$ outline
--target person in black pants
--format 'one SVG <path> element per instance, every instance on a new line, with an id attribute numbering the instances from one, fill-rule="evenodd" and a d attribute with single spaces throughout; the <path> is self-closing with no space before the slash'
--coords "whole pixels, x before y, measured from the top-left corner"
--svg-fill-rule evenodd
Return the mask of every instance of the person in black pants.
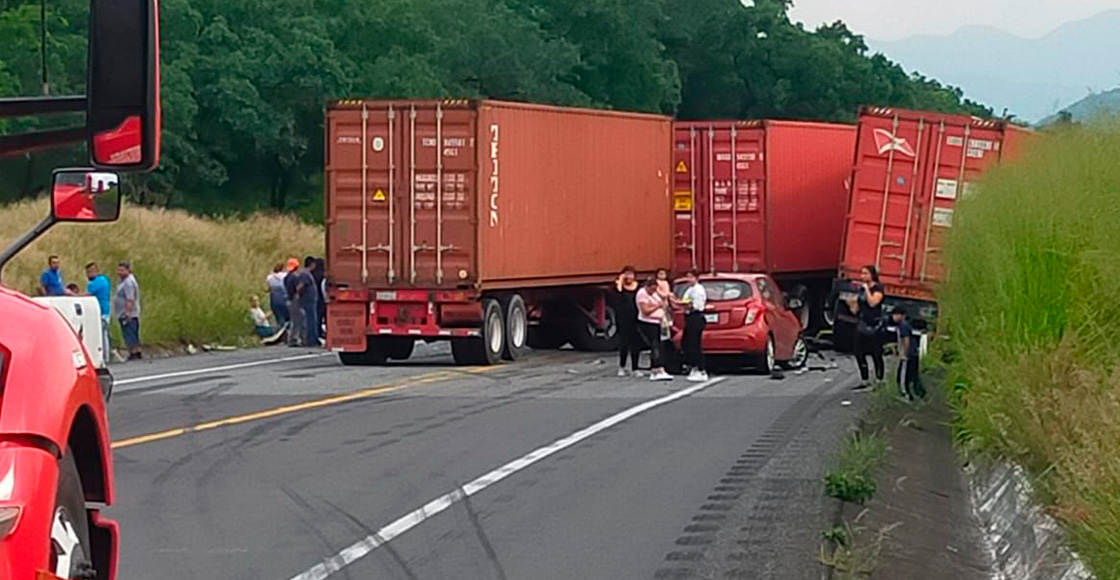
<path id="1" fill-rule="evenodd" d="M 911 401 L 924 398 L 926 393 L 920 379 L 920 351 L 918 341 L 918 337 L 910 323 L 905 308 L 899 307 L 892 310 L 892 317 L 897 329 L 898 349 L 899 361 L 897 378 L 901 394 Z"/>
<path id="2" fill-rule="evenodd" d="M 638 308 L 636 302 L 636 296 L 639 286 L 636 277 L 636 270 L 632 267 L 627 265 L 622 271 L 616 281 L 616 291 L 614 295 L 614 305 L 619 336 L 619 364 L 618 377 L 632 376 L 642 376 L 639 367 L 639 358 L 642 347 L 642 340 L 638 334 Z M 629 358 L 631 365 L 631 370 L 627 371 L 627 362 Z"/>
<path id="3" fill-rule="evenodd" d="M 682 298 L 682 302 L 685 309 L 685 326 L 682 339 L 682 345 L 687 363 L 690 367 L 689 381 L 696 382 L 705 382 L 709 380 L 706 370 L 702 344 L 702 336 L 706 326 L 705 312 L 707 305 L 707 296 L 705 288 L 699 283 L 697 271 L 690 271 L 686 276 L 687 287 Z"/>
<path id="4" fill-rule="evenodd" d="M 858 296 L 850 300 L 848 304 L 857 317 L 857 327 L 854 339 L 854 351 L 862 382 L 855 389 L 864 389 L 870 386 L 869 370 L 866 359 L 869 354 L 872 359 L 877 383 L 882 383 L 884 376 L 884 363 L 882 345 L 884 326 L 882 314 L 882 304 L 885 297 L 884 288 L 880 282 L 877 267 L 869 265 L 860 270 L 862 284 Z"/>

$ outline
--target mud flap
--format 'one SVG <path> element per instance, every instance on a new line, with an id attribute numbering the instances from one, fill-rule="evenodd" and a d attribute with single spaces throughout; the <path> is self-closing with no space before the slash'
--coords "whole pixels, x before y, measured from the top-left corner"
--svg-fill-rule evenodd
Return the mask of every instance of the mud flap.
<path id="1" fill-rule="evenodd" d="M 327 348 L 331 350 L 339 350 L 347 352 L 365 352 L 367 345 L 367 312 L 369 307 L 366 302 L 332 302 L 327 305 Z"/>
<path id="2" fill-rule="evenodd" d="M 97 580 L 115 580 L 117 573 L 117 568 L 119 545 L 119 524 L 115 521 L 109 520 L 102 517 L 99 510 L 88 510 L 89 518 L 89 535 L 91 546 L 91 561 L 98 573 Z"/>

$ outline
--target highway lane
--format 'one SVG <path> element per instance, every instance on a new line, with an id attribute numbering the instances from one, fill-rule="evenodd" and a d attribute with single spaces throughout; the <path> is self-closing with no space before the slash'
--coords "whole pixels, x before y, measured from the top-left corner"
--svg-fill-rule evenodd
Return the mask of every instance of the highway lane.
<path id="1" fill-rule="evenodd" d="M 121 578 L 291 578 L 325 571 L 320 564 L 419 508 L 535 451 L 545 450 L 588 427 L 665 398 L 673 399 L 639 412 L 520 468 L 433 516 L 416 521 L 386 545 L 366 550 L 351 564 L 328 575 L 339 578 L 622 578 L 695 577 L 673 560 L 683 552 L 698 572 L 711 544 L 718 544 L 719 513 L 732 513 L 764 486 L 746 483 L 744 458 L 759 458 L 749 477 L 757 477 L 806 426 L 828 423 L 828 437 L 837 437 L 855 409 L 848 408 L 827 422 L 818 413 L 846 394 L 852 377 L 848 368 L 790 376 L 781 382 L 742 373 L 699 387 L 679 379 L 670 385 L 613 377 L 612 358 L 566 352 L 534 354 L 528 361 L 488 368 L 457 368 L 449 365 L 444 347 L 419 349 L 416 361 L 379 368 L 342 367 L 330 356 L 262 363 L 294 353 L 288 349 L 216 355 L 121 366 L 116 374 L 123 380 L 111 404 L 119 502 L 109 511 L 123 526 Z M 819 495 L 820 455 L 790 458 Z M 143 441 L 144 435 L 226 419 L 245 420 Z M 803 561 L 811 565 L 816 550 L 808 546 Z M 727 478 L 744 480 L 737 485 L 720 485 Z"/>

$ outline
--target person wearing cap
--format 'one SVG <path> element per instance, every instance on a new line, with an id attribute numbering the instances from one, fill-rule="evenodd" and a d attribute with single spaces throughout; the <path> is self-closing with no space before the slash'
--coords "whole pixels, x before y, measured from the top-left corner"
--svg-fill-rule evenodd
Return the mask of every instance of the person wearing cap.
<path id="1" fill-rule="evenodd" d="M 299 259 L 293 258 L 288 260 L 286 267 L 287 274 L 283 282 L 287 297 L 287 302 L 289 313 L 288 345 L 292 347 L 302 346 L 306 331 L 304 313 L 300 303 L 301 277 L 297 275 L 300 267 Z"/>
<path id="2" fill-rule="evenodd" d="M 129 352 L 129 360 L 137 360 L 142 358 L 140 343 L 140 317 L 141 313 L 140 290 L 136 277 L 132 272 L 131 262 L 126 260 L 118 263 L 117 273 L 121 281 L 118 287 L 113 304 L 115 314 L 121 328 L 126 347 Z"/>

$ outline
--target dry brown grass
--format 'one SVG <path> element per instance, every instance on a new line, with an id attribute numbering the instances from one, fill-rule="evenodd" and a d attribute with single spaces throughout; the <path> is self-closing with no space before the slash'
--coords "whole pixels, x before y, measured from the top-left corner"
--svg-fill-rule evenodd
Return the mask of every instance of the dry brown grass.
<path id="1" fill-rule="evenodd" d="M 85 286 L 84 264 L 96 260 L 116 286 L 115 265 L 122 259 L 131 260 L 142 292 L 142 338 L 145 343 L 166 345 L 216 342 L 227 343 L 245 342 L 253 330 L 247 315 L 248 296 L 258 293 L 267 309 L 267 294 L 264 280 L 274 263 L 293 256 L 323 255 L 323 230 L 286 216 L 256 215 L 242 219 L 207 219 L 181 212 L 125 206 L 120 221 L 110 224 L 59 224 L 23 252 L 4 270 L 4 285 L 32 294 L 48 256 L 56 253 L 62 260 L 65 281 Z M 49 209 L 44 199 L 0 208 L 0 247 L 5 245 L 32 227 Z"/>

